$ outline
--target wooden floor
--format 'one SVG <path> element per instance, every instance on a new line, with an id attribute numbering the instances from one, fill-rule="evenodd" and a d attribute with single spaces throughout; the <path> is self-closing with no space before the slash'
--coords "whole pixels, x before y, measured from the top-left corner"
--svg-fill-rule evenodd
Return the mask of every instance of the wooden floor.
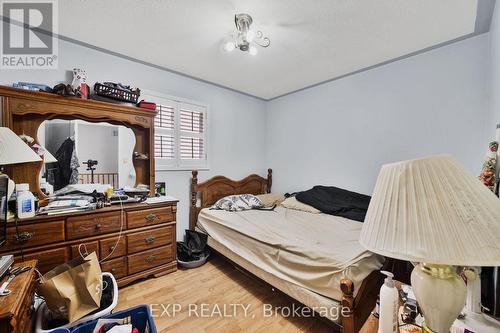
<path id="1" fill-rule="evenodd" d="M 191 333 L 204 332 L 230 333 L 237 332 L 313 332 L 318 333 L 333 332 L 334 328 L 319 317 L 286 317 L 280 313 L 283 306 L 290 308 L 293 303 L 291 299 L 278 291 L 274 291 L 266 284 L 234 267 L 230 262 L 219 256 L 213 258 L 202 267 L 190 270 L 179 270 L 174 273 L 158 278 L 153 278 L 136 283 L 120 290 L 119 299 L 117 310 L 141 304 L 149 304 L 155 317 L 155 322 L 159 333 L 174 332 Z M 173 306 L 177 306 L 175 315 Z"/>

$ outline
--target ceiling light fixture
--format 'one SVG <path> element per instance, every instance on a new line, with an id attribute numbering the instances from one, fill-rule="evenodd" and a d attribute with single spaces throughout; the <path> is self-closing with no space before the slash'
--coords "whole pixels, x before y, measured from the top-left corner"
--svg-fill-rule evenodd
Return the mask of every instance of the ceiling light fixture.
<path id="1" fill-rule="evenodd" d="M 247 14 L 236 14 L 234 18 L 235 24 L 237 30 L 231 34 L 224 46 L 224 51 L 230 52 L 237 48 L 243 52 L 247 52 L 252 55 L 256 55 L 258 52 L 256 45 L 263 47 L 268 47 L 270 44 L 270 40 L 268 37 L 264 37 L 262 31 L 255 31 L 250 28 L 253 21 L 251 16 Z"/>

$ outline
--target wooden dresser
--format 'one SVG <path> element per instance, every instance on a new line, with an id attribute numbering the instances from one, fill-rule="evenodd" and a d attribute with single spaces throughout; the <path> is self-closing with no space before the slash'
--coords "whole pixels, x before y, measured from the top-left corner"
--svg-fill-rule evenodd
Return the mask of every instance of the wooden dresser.
<path id="1" fill-rule="evenodd" d="M 96 251 L 102 263 L 102 270 L 113 273 L 121 286 L 140 278 L 165 274 L 176 270 L 176 222 L 177 200 L 149 205 L 145 204 L 125 204 L 122 209 L 117 205 L 96 210 L 63 215 L 43 216 L 18 221 L 17 228 L 14 222 L 8 223 L 8 235 L 7 244 L 0 248 L 0 254 L 5 253 L 14 254 L 17 261 L 37 259 L 40 272 L 45 273 L 57 265 L 61 264 L 79 255 L 79 245 L 84 244 L 88 252 Z M 38 143 L 38 130 L 45 121 L 54 119 L 63 120 L 81 120 L 92 123 L 105 123 L 123 126 L 131 130 L 136 140 L 130 157 L 135 173 L 135 185 L 145 185 L 149 187 L 151 196 L 155 190 L 155 119 L 157 111 L 143 109 L 127 105 L 60 96 L 43 92 L 36 92 L 0 86 L 0 101 L 3 126 L 9 127 L 17 134 L 24 134 L 34 138 L 34 143 Z M 48 197 L 40 190 L 40 177 L 44 162 L 37 162 L 16 164 L 6 167 L 6 173 L 17 183 L 28 183 L 31 191 L 37 193 L 42 206 L 48 202 Z"/>
<path id="2" fill-rule="evenodd" d="M 18 220 L 16 226 L 14 220 L 8 223 L 6 244 L 1 248 L 0 254 L 14 254 L 16 261 L 38 260 L 37 267 L 42 274 L 63 263 L 78 256 L 86 248 L 89 253 L 95 251 L 102 262 L 101 266 L 103 271 L 111 272 L 122 286 L 140 278 L 163 275 L 176 270 L 176 222 L 177 200 L 153 204 L 124 204 L 123 209 L 118 205 L 91 211 L 51 216 L 39 216 L 29 219 Z"/>
<path id="3" fill-rule="evenodd" d="M 22 273 L 14 278 L 8 288 L 11 292 L 9 296 L 0 297 L 0 333 L 24 333 L 31 332 L 32 316 L 34 312 L 33 304 L 36 279 L 35 273 L 36 261 L 23 262 L 18 265 L 23 266 L 29 266 L 33 268 L 32 270 Z M 5 276 L 0 282 L 1 283 L 5 282 L 8 276 Z"/>

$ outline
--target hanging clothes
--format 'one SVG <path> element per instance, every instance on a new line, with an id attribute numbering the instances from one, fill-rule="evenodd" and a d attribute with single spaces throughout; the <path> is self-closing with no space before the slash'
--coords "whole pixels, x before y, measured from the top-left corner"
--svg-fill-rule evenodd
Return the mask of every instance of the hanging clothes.
<path id="1" fill-rule="evenodd" d="M 79 181 L 79 173 L 78 169 L 80 166 L 78 158 L 76 153 L 76 149 L 73 149 L 73 151 L 70 164 L 71 174 L 69 181 L 69 184 L 77 184 Z"/>
<path id="2" fill-rule="evenodd" d="M 70 180 L 74 182 L 74 169 L 79 167 L 78 161 L 75 150 L 75 142 L 71 138 L 67 138 L 61 145 L 57 151 L 55 155 L 57 161 L 57 170 L 54 175 L 55 181 L 54 186 L 54 190 L 58 190 L 70 184 Z M 78 171 L 76 171 L 76 184 L 78 181 Z"/>

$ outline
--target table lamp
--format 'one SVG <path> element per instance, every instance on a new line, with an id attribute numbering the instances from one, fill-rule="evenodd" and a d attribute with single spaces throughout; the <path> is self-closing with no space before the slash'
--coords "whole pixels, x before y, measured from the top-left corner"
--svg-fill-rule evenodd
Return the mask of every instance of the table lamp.
<path id="1" fill-rule="evenodd" d="M 23 163 L 40 161 L 42 160 L 21 138 L 10 129 L 6 127 L 0 127 L 0 167 L 6 165 Z M 14 189 L 14 182 L 11 179 L 8 186 L 9 190 L 8 197 L 11 196 Z"/>
<path id="2" fill-rule="evenodd" d="M 42 147 L 44 150 L 43 158 L 44 164 L 46 164 L 58 162 L 58 161 L 46 148 L 42 146 Z"/>
<path id="3" fill-rule="evenodd" d="M 454 266 L 500 266 L 500 200 L 475 177 L 465 170 L 452 156 L 441 155 L 394 163 L 382 166 L 361 232 L 360 243 L 371 251 L 388 257 L 420 263 L 414 268 L 411 277 L 412 287 L 425 319 L 424 332 L 447 333 L 465 305 L 466 297 L 466 285 Z"/>

